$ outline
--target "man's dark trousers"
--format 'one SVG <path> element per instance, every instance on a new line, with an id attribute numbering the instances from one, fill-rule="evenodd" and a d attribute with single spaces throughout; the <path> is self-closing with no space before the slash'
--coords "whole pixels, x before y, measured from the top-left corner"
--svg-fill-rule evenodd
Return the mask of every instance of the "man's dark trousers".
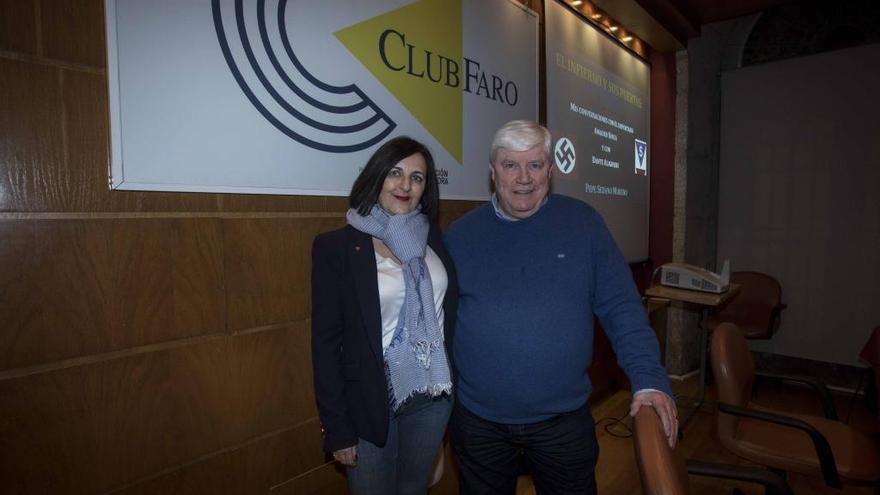
<path id="1" fill-rule="evenodd" d="M 468 410 L 456 400 L 450 424 L 450 433 L 460 472 L 460 494 L 465 495 L 513 495 L 516 490 L 516 480 L 522 457 L 532 475 L 538 495 L 586 494 L 596 495 L 595 468 L 598 452 L 594 422 L 588 405 L 537 423 L 521 424 L 502 424 L 484 420 Z"/>

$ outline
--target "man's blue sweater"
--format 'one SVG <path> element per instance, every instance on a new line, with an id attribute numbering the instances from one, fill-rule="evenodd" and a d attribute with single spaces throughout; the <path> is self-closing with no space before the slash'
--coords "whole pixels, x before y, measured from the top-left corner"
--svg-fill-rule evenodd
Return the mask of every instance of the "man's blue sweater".
<path id="1" fill-rule="evenodd" d="M 631 272 L 599 214 L 587 204 L 565 196 L 551 195 L 546 203 L 530 217 L 517 221 L 500 220 L 490 202 L 454 222 L 445 237 L 457 270 L 460 295 L 453 345 L 453 356 L 457 374 L 457 399 L 470 411 L 487 420 L 510 424 L 533 423 L 583 406 L 592 390 L 586 371 L 592 359 L 593 313 L 598 316 L 635 391 L 649 387 L 671 394 L 667 373 L 660 365 L 658 345 L 633 282 Z"/>

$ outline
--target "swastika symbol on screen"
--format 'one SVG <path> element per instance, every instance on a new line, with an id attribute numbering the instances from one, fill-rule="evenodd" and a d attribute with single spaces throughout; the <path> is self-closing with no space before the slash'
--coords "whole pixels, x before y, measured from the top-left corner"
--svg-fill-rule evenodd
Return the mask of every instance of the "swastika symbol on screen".
<path id="1" fill-rule="evenodd" d="M 554 153 L 554 160 L 557 167 L 561 172 L 567 174 L 573 172 L 576 161 L 576 154 L 574 144 L 567 138 L 563 137 L 558 140 L 555 146 Z"/>

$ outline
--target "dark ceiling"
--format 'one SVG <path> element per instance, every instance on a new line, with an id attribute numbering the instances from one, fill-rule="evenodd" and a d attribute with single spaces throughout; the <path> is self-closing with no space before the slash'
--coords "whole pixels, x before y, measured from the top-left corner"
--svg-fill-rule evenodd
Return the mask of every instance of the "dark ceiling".
<path id="1" fill-rule="evenodd" d="M 753 63 L 776 59 L 880 42 L 880 0 L 849 0 L 831 5 L 819 0 L 590 0 L 592 4 L 616 23 L 658 52 L 668 53 L 686 49 L 689 40 L 700 36 L 705 25 L 758 13 L 762 13 L 752 28 L 751 38 L 761 47 L 760 53 L 748 51 L 753 47 L 745 47 Z"/>
<path id="2" fill-rule="evenodd" d="M 610 0 L 609 4 L 613 3 L 616 7 L 632 11 L 644 9 L 645 13 L 660 25 L 680 44 L 678 48 L 686 47 L 688 39 L 699 36 L 702 25 L 735 18 L 764 11 L 783 4 L 797 3 L 797 0 L 632 0 L 628 1 Z M 669 49 L 665 46 L 657 46 L 648 39 L 648 43 L 664 52 Z M 630 8 L 625 7 L 629 2 Z"/>
<path id="3" fill-rule="evenodd" d="M 699 25 L 730 19 L 763 11 L 769 8 L 786 3 L 793 3 L 792 0 L 668 0 L 689 19 Z"/>
<path id="4" fill-rule="evenodd" d="M 664 52 L 678 51 L 686 47 L 689 39 L 700 36 L 701 25 L 735 18 L 764 11 L 785 4 L 797 4 L 819 0 L 590 0 L 594 5 L 655 49 Z"/>

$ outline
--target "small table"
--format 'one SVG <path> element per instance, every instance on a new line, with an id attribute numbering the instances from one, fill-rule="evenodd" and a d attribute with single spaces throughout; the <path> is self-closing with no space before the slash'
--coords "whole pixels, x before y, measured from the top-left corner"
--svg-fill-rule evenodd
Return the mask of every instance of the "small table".
<path id="1" fill-rule="evenodd" d="M 698 324 L 700 332 L 700 369 L 699 376 L 700 384 L 698 398 L 693 408 L 684 418 L 681 423 L 680 433 L 682 432 L 695 413 L 699 410 L 705 401 L 705 383 L 707 351 L 708 330 L 705 325 L 711 309 L 722 306 L 735 297 L 741 289 L 741 285 L 731 283 L 727 291 L 719 294 L 670 287 L 659 285 L 653 285 L 644 292 L 648 296 L 684 302 L 694 304 L 702 307 L 701 317 Z"/>

